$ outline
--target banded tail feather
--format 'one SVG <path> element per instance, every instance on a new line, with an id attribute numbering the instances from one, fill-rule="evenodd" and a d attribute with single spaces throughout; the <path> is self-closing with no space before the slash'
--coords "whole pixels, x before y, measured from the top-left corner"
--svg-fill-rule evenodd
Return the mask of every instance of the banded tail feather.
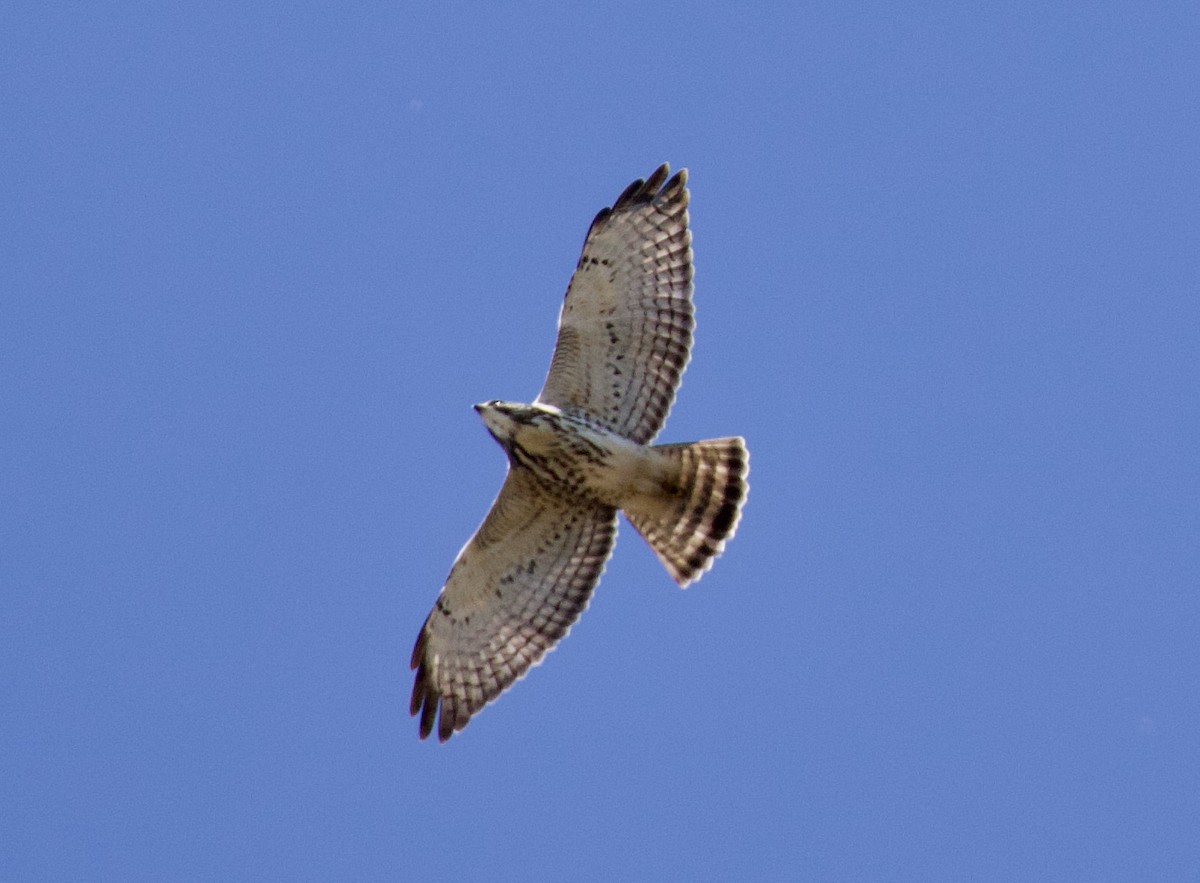
<path id="1" fill-rule="evenodd" d="M 637 498 L 624 506 L 626 516 L 679 585 L 684 588 L 709 569 L 735 531 L 748 489 L 747 480 L 749 455 L 742 438 L 732 437 L 681 444 L 655 445 L 652 450 L 667 455 L 678 467 L 673 494 Z"/>

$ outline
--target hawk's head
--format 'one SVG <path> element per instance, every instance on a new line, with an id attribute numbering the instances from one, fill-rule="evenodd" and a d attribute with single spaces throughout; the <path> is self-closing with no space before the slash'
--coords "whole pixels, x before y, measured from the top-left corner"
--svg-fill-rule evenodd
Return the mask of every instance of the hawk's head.
<path id="1" fill-rule="evenodd" d="M 507 452 L 512 453 L 514 445 L 536 449 L 542 447 L 534 440 L 550 431 L 561 413 L 556 407 L 539 404 L 527 404 L 494 400 L 478 404 L 473 407 L 480 415 L 490 433 Z"/>
<path id="2" fill-rule="evenodd" d="M 507 447 L 507 443 L 511 440 L 515 432 L 516 419 L 513 415 L 515 408 L 520 407 L 512 403 L 493 400 L 488 402 L 476 404 L 474 408 L 481 417 L 488 430 L 501 445 Z"/>

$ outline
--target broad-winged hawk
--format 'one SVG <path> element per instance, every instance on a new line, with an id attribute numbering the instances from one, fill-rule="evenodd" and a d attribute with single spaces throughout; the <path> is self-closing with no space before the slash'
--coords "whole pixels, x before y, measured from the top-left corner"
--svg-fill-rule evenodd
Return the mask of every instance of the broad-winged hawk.
<path id="1" fill-rule="evenodd" d="M 617 510 L 621 510 L 681 587 L 699 578 L 733 535 L 747 491 L 748 454 L 741 437 L 681 444 L 651 445 L 670 409 L 693 343 L 692 257 L 686 170 L 671 177 L 665 163 L 646 180 L 637 180 L 594 218 L 562 306 L 556 347 L 545 385 L 533 405 L 494 401 L 474 406 L 509 459 L 508 475 L 487 517 L 459 554 L 414 646 L 411 663 L 416 672 L 410 707 L 424 739 L 436 725 L 443 742 L 518 679 L 566 634 L 588 603 L 614 544 Z"/>

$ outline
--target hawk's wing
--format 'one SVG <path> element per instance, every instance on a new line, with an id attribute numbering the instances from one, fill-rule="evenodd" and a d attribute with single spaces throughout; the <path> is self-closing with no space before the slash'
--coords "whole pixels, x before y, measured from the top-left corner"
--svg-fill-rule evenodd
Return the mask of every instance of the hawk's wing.
<path id="1" fill-rule="evenodd" d="M 639 179 L 626 189 L 611 208 L 602 209 L 591 225 L 562 307 L 557 342 L 549 372 L 538 401 L 571 411 L 578 411 L 638 443 L 650 442 L 665 422 L 690 353 L 694 323 L 691 297 L 693 272 L 685 169 L 667 181 L 669 167 L 664 163 L 645 181 Z"/>
<path id="2" fill-rule="evenodd" d="M 420 715 L 420 737 L 429 735 L 441 704 L 438 737 L 442 742 L 466 725 L 470 717 L 517 680 L 565 635 L 586 606 L 612 549 L 616 530 L 615 509 L 546 493 L 525 468 L 512 467 L 486 519 L 459 554 L 414 647 L 410 666 L 417 670 L 409 712 Z"/>

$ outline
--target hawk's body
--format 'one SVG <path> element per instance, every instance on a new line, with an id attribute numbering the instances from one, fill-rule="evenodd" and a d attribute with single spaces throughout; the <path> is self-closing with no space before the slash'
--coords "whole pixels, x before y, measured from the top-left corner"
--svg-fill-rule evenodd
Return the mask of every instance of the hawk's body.
<path id="1" fill-rule="evenodd" d="M 740 437 L 673 445 L 649 445 L 666 419 L 690 352 L 693 325 L 691 239 L 688 229 L 686 171 L 668 180 L 665 164 L 646 181 L 637 181 L 594 220 L 564 302 L 551 369 L 538 400 L 530 405 L 496 402 L 476 406 L 489 430 L 509 455 L 510 471 L 488 516 L 457 558 L 411 656 L 416 673 L 410 711 L 421 714 L 420 735 L 430 734 L 440 706 L 438 734 L 443 741 L 518 678 L 565 634 L 587 604 L 614 544 L 617 510 L 621 509 L 681 586 L 704 573 L 734 532 L 746 491 L 747 453 Z"/>

